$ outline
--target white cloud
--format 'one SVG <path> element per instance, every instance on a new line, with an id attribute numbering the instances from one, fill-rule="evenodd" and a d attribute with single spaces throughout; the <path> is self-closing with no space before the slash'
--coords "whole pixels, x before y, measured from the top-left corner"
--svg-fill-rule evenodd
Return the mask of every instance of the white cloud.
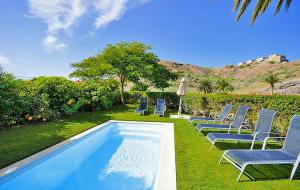
<path id="1" fill-rule="evenodd" d="M 126 5 L 128 2 L 128 0 L 98 0 L 94 2 L 95 7 L 98 11 L 99 12 L 99 16 L 96 20 L 95 22 L 95 26 L 97 29 L 105 26 L 111 22 L 117 20 L 119 20 L 126 10 Z"/>
<path id="2" fill-rule="evenodd" d="M 119 20 L 121 18 L 128 8 L 134 7 L 135 5 L 147 2 L 151 0 L 94 0 L 93 4 L 98 12 L 98 17 L 96 20 L 94 24 L 97 29 L 105 27 L 108 24 L 113 21 Z"/>
<path id="3" fill-rule="evenodd" d="M 12 63 L 12 62 L 9 58 L 5 56 L 0 54 L 0 65 L 11 65 Z"/>
<path id="4" fill-rule="evenodd" d="M 65 30 L 66 31 L 72 26 L 76 23 L 77 19 L 83 15 L 87 8 L 83 5 L 82 0 L 50 0 L 46 1 L 40 0 L 29 0 L 29 5 L 31 14 L 36 17 L 43 19 L 48 25 L 47 35 L 43 41 L 43 43 L 47 50 L 62 50 L 67 46 L 64 44 L 59 42 L 58 38 L 56 37 L 57 33 L 61 30 Z"/>
<path id="5" fill-rule="evenodd" d="M 84 14 L 86 10 L 82 2 L 82 0 L 53 0 L 49 1 L 35 0 L 29 0 L 29 4 L 31 11 L 33 15 L 42 19 L 48 24 L 48 32 L 52 34 L 60 30 L 66 30 L 72 26 L 78 18 Z"/>
<path id="6" fill-rule="evenodd" d="M 59 42 L 58 38 L 56 37 L 51 35 L 47 35 L 43 40 L 42 44 L 43 44 L 47 51 L 54 51 L 52 50 L 60 51 L 66 48 L 67 46 L 66 44 Z"/>
<path id="7" fill-rule="evenodd" d="M 31 15 L 38 18 L 42 19 L 48 26 L 47 30 L 47 34 L 42 43 L 48 51 L 58 50 L 59 51 L 64 49 L 68 46 L 60 41 L 57 36 L 60 31 L 67 31 L 78 22 L 78 19 L 84 15 L 89 9 L 89 13 L 92 10 L 97 12 L 97 16 L 94 23 L 96 30 L 104 27 L 113 21 L 119 20 L 128 9 L 136 6 L 136 5 L 148 2 L 149 0 L 28 0 Z"/>

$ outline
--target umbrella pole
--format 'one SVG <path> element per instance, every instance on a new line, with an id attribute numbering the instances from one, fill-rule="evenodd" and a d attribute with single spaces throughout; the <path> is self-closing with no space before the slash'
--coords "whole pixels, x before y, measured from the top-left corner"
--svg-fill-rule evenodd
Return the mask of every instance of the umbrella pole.
<path id="1" fill-rule="evenodd" d="M 180 96 L 180 99 L 178 112 L 178 116 L 180 116 L 182 111 L 182 96 Z"/>

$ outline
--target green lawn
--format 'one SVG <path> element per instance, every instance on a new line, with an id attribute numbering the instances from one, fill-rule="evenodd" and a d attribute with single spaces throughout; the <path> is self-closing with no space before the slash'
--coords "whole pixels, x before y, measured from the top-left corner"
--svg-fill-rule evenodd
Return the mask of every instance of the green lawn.
<path id="1" fill-rule="evenodd" d="M 136 115 L 133 111 L 132 107 L 117 107 L 114 111 L 86 113 L 55 121 L 5 130 L 0 130 L 0 169 L 19 160 L 57 143 L 110 119 L 124 120 L 147 121 L 174 122 L 175 126 L 176 159 L 177 181 L 177 187 L 182 190 L 199 189 L 300 189 L 300 180 L 295 180 L 291 181 L 287 180 L 291 170 L 291 166 L 269 166 L 251 167 L 246 171 L 257 180 L 255 182 L 244 175 L 241 182 L 235 182 L 239 171 L 229 164 L 217 164 L 222 153 L 222 149 L 227 149 L 228 147 L 241 148 L 246 148 L 250 146 L 249 144 L 231 143 L 219 143 L 217 148 L 211 151 L 209 149 L 211 144 L 208 142 L 204 142 L 204 134 L 198 135 L 192 128 L 187 126 L 189 124 L 184 120 L 173 120 L 152 115 L 142 116 Z M 299 178 L 299 170 L 297 177 Z"/>

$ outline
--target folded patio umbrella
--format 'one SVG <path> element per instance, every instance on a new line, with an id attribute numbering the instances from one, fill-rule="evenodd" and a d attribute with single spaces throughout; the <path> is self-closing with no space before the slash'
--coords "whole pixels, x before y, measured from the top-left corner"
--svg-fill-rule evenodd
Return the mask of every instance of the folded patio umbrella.
<path id="1" fill-rule="evenodd" d="M 182 99 L 183 97 L 186 93 L 186 82 L 184 77 L 183 77 L 180 82 L 180 83 L 179 87 L 177 91 L 177 95 L 180 96 L 179 108 L 178 111 L 178 116 L 180 116 L 182 111 Z"/>

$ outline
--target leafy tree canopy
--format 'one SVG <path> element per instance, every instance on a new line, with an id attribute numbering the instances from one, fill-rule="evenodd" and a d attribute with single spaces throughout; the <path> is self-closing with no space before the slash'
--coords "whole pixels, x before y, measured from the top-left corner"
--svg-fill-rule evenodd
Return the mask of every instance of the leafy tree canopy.
<path id="1" fill-rule="evenodd" d="M 177 78 L 177 75 L 169 71 L 162 65 L 158 64 L 159 60 L 158 56 L 153 53 L 149 51 L 151 47 L 142 43 L 138 42 L 121 42 L 113 45 L 109 45 L 102 51 L 95 56 L 86 59 L 79 63 L 71 64 L 75 69 L 75 71 L 69 75 L 72 77 L 77 77 L 83 79 L 83 80 L 88 79 L 115 77 L 119 78 L 121 89 L 121 100 L 124 104 L 123 92 L 124 94 L 124 85 L 127 80 L 132 82 L 136 84 L 141 83 L 146 81 L 157 88 L 162 90 L 169 86 L 169 81 Z"/>
<path id="2" fill-rule="evenodd" d="M 136 91 L 147 91 L 149 87 L 149 85 L 146 85 L 148 84 L 137 82 L 139 83 L 135 83 L 132 88 L 131 90 Z"/>

